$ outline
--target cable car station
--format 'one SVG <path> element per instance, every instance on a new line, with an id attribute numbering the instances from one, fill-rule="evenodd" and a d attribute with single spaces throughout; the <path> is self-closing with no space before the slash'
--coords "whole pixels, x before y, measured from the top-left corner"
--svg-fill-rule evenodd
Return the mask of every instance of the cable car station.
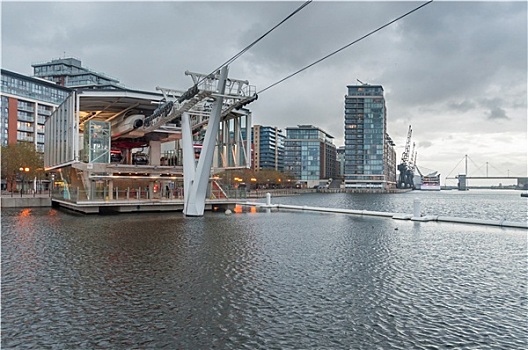
<path id="1" fill-rule="evenodd" d="M 224 67 L 213 74 L 184 73 L 192 78 L 193 86 L 186 91 L 157 87 L 155 93 L 118 88 L 106 89 L 77 89 L 56 109 L 46 123 L 45 152 L 45 166 L 53 181 L 52 203 L 56 205 L 87 213 L 155 211 L 182 211 L 187 216 L 202 216 L 205 210 L 224 209 L 235 205 L 215 180 L 213 176 L 227 169 L 250 167 L 250 148 L 251 112 L 243 107 L 256 99 L 255 87 L 245 81 L 228 78 L 228 68 Z"/>

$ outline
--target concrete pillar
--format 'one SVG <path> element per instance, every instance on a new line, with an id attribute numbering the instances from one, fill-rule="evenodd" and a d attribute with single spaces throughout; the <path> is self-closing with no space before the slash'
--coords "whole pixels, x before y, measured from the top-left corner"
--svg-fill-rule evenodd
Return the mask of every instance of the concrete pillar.
<path id="1" fill-rule="evenodd" d="M 465 174 L 462 174 L 458 175 L 458 190 L 465 191 L 467 190 L 467 181 L 466 176 Z"/>
<path id="2" fill-rule="evenodd" d="M 154 198 L 154 186 L 155 184 L 152 180 L 150 183 L 149 181 L 148 192 L 148 199 L 151 200 Z"/>
<path id="3" fill-rule="evenodd" d="M 159 141 L 150 141 L 149 144 L 149 161 L 150 165 L 156 166 L 160 166 L 161 150 L 161 142 Z"/>
<path id="4" fill-rule="evenodd" d="M 113 200 L 114 199 L 113 196 L 113 180 L 108 180 L 108 190 L 109 192 L 108 196 L 109 200 Z"/>

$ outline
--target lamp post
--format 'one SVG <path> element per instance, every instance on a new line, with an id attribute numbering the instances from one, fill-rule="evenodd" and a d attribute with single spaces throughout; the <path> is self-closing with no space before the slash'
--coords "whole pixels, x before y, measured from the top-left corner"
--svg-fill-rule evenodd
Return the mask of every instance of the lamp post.
<path id="1" fill-rule="evenodd" d="M 42 194 L 42 171 L 45 169 L 41 168 L 37 168 L 37 185 L 35 189 L 36 191 L 38 187 L 38 190 L 39 194 Z"/>
<path id="2" fill-rule="evenodd" d="M 21 197 L 22 197 L 24 190 L 24 184 L 26 177 L 26 175 L 29 171 L 30 170 L 29 167 L 21 167 L 20 166 L 19 171 L 22 172 L 22 182 L 21 193 Z"/>
<path id="3" fill-rule="evenodd" d="M 235 181 L 234 185 L 235 191 L 235 198 L 239 197 L 238 196 L 239 188 L 239 183 L 243 181 L 242 179 L 238 177 L 234 177 L 234 181 Z"/>

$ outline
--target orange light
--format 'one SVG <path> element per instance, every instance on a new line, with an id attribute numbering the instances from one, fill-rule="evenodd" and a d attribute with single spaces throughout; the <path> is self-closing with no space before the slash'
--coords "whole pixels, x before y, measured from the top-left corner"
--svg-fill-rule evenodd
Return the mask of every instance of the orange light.
<path id="1" fill-rule="evenodd" d="M 251 178 L 252 183 L 253 182 L 256 182 L 257 180 L 257 179 L 253 177 L 254 178 Z"/>

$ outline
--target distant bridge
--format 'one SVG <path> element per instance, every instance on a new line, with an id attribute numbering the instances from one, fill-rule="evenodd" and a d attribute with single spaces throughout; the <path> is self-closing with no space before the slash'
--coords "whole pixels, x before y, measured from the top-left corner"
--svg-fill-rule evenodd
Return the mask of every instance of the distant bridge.
<path id="1" fill-rule="evenodd" d="M 465 159 L 465 172 L 456 176 L 452 177 L 448 175 L 445 179 L 458 179 L 458 190 L 467 190 L 467 180 L 517 180 L 517 188 L 524 189 L 528 189 L 528 177 L 516 176 L 510 176 L 509 171 L 507 176 L 487 176 L 488 172 L 488 166 L 492 165 L 487 162 L 485 163 L 486 167 L 486 176 L 468 176 L 468 158 L 476 166 L 475 162 L 466 154 L 457 164 L 453 170 L 449 173 L 451 174 L 460 163 Z M 476 168 L 477 172 L 482 166 Z M 498 171 L 501 170 L 491 166 Z"/>
<path id="2" fill-rule="evenodd" d="M 446 179 L 458 179 L 458 190 L 467 190 L 467 180 L 471 179 L 472 180 L 507 180 L 509 179 L 517 181 L 517 188 L 524 189 L 528 188 L 528 177 L 508 176 L 468 176 L 461 174 L 454 177 L 446 177 Z"/>

